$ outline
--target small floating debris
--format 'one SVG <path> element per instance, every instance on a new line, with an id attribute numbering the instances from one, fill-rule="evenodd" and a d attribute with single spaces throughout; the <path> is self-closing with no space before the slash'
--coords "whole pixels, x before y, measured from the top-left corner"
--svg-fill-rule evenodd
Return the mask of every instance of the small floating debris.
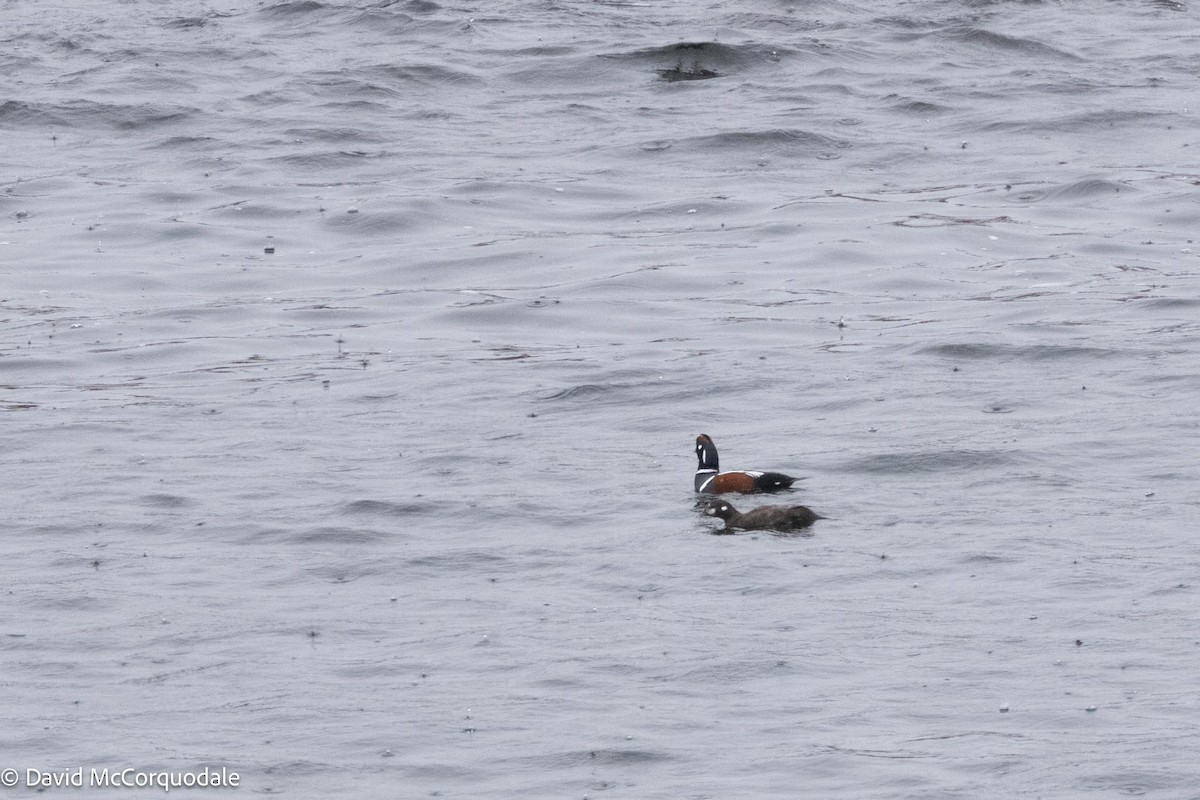
<path id="1" fill-rule="evenodd" d="M 661 80 L 668 82 L 703 80 L 722 77 L 721 73 L 708 69 L 695 62 L 690 67 L 685 68 L 682 62 L 678 62 L 673 68 L 669 69 L 658 70 L 658 74 Z"/>
<path id="2" fill-rule="evenodd" d="M 1000 705 L 999 710 L 1000 713 L 1008 713 L 1010 709 L 1009 703 L 1004 703 Z"/>

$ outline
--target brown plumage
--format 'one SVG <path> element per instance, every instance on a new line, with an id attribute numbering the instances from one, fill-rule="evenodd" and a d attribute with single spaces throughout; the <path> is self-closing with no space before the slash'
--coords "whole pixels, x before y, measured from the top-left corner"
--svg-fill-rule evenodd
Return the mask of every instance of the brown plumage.
<path id="1" fill-rule="evenodd" d="M 764 493 L 788 490 L 797 479 L 779 472 L 741 471 L 719 472 L 718 452 L 710 436 L 702 434 L 696 437 L 696 451 L 699 465 L 694 477 L 694 488 L 696 492 L 709 494 L 730 492 L 745 493 Z"/>
<path id="2" fill-rule="evenodd" d="M 802 530 L 811 526 L 816 520 L 825 518 L 803 505 L 778 505 L 762 506 L 741 514 L 729 503 L 718 498 L 714 498 L 707 501 L 704 511 L 706 515 L 717 517 L 725 522 L 724 532 L 729 532 L 734 529 L 753 530 L 768 530 L 781 532 Z"/>

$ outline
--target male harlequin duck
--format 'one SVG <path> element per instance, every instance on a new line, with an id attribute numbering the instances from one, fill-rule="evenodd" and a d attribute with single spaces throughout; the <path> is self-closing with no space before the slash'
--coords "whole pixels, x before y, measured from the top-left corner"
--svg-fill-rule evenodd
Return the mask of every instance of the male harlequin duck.
<path id="1" fill-rule="evenodd" d="M 788 490 L 797 479 L 778 472 L 744 471 L 719 472 L 717 448 L 709 436 L 702 434 L 696 438 L 696 451 L 699 462 L 694 481 L 695 492 L 712 494 L 731 492 L 747 493 L 774 492 Z"/>
<path id="2" fill-rule="evenodd" d="M 773 505 L 756 508 L 741 514 L 730 504 L 718 498 L 710 498 L 705 507 L 705 514 L 721 518 L 725 523 L 725 528 L 718 532 L 729 533 L 734 529 L 777 531 L 781 532 L 801 530 L 810 527 L 816 520 L 825 518 L 803 505 L 786 506 L 782 505 Z"/>

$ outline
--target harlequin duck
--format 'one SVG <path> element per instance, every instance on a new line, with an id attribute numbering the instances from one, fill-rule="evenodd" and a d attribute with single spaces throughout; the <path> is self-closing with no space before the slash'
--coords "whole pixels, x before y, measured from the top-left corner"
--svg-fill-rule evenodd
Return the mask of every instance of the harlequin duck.
<path id="1" fill-rule="evenodd" d="M 788 490 L 797 479 L 778 472 L 742 471 L 719 472 L 717 448 L 709 436 L 702 434 L 696 437 L 696 451 L 699 462 L 694 481 L 695 492 L 713 494 L 730 492 L 749 493 L 766 493 Z"/>
<path id="2" fill-rule="evenodd" d="M 725 523 L 725 528 L 719 532 L 728 533 L 736 528 L 747 530 L 795 531 L 807 528 L 817 520 L 825 518 L 803 505 L 772 505 L 759 507 L 741 514 L 730 504 L 718 498 L 712 498 L 707 501 L 704 514 L 721 518 Z"/>

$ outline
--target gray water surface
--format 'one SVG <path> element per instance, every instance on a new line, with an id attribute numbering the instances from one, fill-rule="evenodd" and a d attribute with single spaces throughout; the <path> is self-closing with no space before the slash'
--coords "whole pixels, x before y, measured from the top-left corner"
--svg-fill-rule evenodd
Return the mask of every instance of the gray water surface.
<path id="1" fill-rule="evenodd" d="M 1197 88 L 1200 21 L 1190 2 L 661 2 L 91 2 L 74 5 L 0 1 L 0 421 L 6 526 L 0 541 L 0 768 L 18 768 L 25 797 L 25 769 L 237 770 L 241 786 L 186 796 L 577 798 L 1200 798 L 1197 581 L 1200 318 Z M 692 442 L 703 431 L 717 440 L 725 468 L 775 469 L 806 477 L 788 497 L 826 515 L 809 537 L 722 536 L 694 509 Z"/>

